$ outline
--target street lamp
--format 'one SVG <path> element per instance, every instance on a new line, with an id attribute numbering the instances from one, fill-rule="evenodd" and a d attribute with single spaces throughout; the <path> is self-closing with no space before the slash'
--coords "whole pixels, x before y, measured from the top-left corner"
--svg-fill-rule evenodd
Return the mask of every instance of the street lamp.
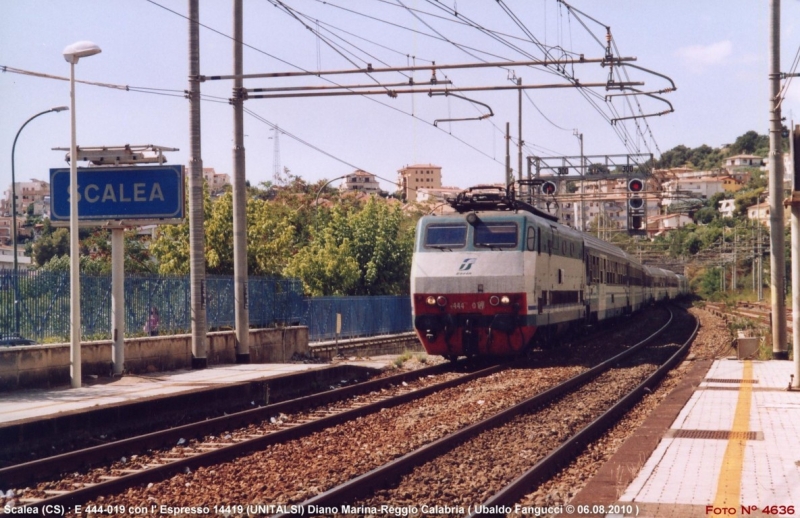
<path id="1" fill-rule="evenodd" d="M 325 188 L 333 182 L 338 180 L 347 178 L 350 175 L 348 174 L 335 178 L 327 182 L 321 186 L 316 195 L 314 203 L 314 222 L 315 230 L 318 225 L 318 211 L 319 213 L 318 205 L 318 201 L 320 196 Z"/>
<path id="2" fill-rule="evenodd" d="M 12 230 L 13 252 L 14 283 L 15 311 L 15 318 L 14 337 L 20 338 L 19 322 L 20 318 L 19 311 L 18 270 L 17 230 L 16 215 L 17 211 L 16 202 L 15 171 L 15 149 L 18 138 L 21 132 L 29 122 L 38 117 L 47 113 L 54 112 L 59 112 L 70 109 L 65 106 L 59 106 L 36 114 L 28 119 L 20 128 L 16 135 L 12 147 L 11 160 L 12 170 L 11 168 L 12 191 Z"/>
<path id="3" fill-rule="evenodd" d="M 101 52 L 100 46 L 88 41 L 79 41 L 66 47 L 63 52 L 64 59 L 70 63 L 70 92 L 71 126 L 70 169 L 70 306 L 71 311 L 70 326 L 71 376 L 71 387 L 76 388 L 81 387 L 81 352 L 80 287 L 79 234 L 78 211 L 77 155 L 76 134 L 75 87 L 74 69 L 80 58 L 94 55 Z"/>

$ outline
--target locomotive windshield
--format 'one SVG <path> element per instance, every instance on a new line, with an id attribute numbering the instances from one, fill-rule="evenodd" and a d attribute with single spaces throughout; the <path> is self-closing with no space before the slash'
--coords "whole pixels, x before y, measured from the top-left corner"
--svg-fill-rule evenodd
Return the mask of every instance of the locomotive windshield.
<path id="1" fill-rule="evenodd" d="M 435 248 L 461 248 L 465 246 L 466 240 L 467 228 L 465 224 L 431 224 L 426 227 L 425 240 L 425 246 Z"/>
<path id="2" fill-rule="evenodd" d="M 474 237 L 474 245 L 478 247 L 516 248 L 518 240 L 518 226 L 515 222 L 489 223 L 480 222 L 475 226 Z"/>

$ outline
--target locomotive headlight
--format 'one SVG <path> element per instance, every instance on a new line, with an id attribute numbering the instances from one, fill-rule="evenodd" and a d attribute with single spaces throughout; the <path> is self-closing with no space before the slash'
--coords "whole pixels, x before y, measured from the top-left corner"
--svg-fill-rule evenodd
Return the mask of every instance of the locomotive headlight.
<path id="1" fill-rule="evenodd" d="M 436 303 L 436 298 L 433 296 L 428 296 L 426 299 L 426 303 L 431 306 L 435 305 Z"/>
<path id="2" fill-rule="evenodd" d="M 505 295 L 500 298 L 500 303 L 503 305 L 509 305 L 511 301 L 509 297 L 510 296 Z"/>
<path id="3" fill-rule="evenodd" d="M 438 296 L 436 299 L 437 306 L 444 307 L 447 305 L 447 301 L 446 297 L 442 296 Z"/>
<path id="4" fill-rule="evenodd" d="M 489 301 L 490 305 L 495 306 L 497 306 L 500 302 L 500 300 L 498 296 L 491 296 L 489 299 Z"/>

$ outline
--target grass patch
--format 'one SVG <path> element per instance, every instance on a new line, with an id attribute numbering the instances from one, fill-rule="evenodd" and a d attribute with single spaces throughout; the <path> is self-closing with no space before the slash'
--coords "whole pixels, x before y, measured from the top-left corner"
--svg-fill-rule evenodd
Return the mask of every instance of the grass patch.
<path id="1" fill-rule="evenodd" d="M 393 363 L 398 368 L 402 366 L 406 361 L 412 358 L 412 354 L 408 351 L 404 351 L 403 353 L 396 358 L 395 359 Z"/>

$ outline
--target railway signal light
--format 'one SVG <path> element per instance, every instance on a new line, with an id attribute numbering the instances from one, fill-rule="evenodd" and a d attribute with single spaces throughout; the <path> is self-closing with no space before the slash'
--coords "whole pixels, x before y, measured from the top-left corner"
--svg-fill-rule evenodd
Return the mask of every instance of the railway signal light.
<path id="1" fill-rule="evenodd" d="M 644 205 L 644 201 L 642 198 L 638 197 L 631 197 L 628 201 L 629 208 L 633 211 L 638 211 L 642 209 Z"/>
<path id="2" fill-rule="evenodd" d="M 645 186 L 644 181 L 638 178 L 631 178 L 628 183 L 628 190 L 631 192 L 638 193 L 643 191 Z"/>
<path id="3" fill-rule="evenodd" d="M 542 194 L 549 195 L 553 195 L 557 192 L 557 187 L 555 183 L 551 181 L 547 181 L 542 184 L 541 189 Z"/>

